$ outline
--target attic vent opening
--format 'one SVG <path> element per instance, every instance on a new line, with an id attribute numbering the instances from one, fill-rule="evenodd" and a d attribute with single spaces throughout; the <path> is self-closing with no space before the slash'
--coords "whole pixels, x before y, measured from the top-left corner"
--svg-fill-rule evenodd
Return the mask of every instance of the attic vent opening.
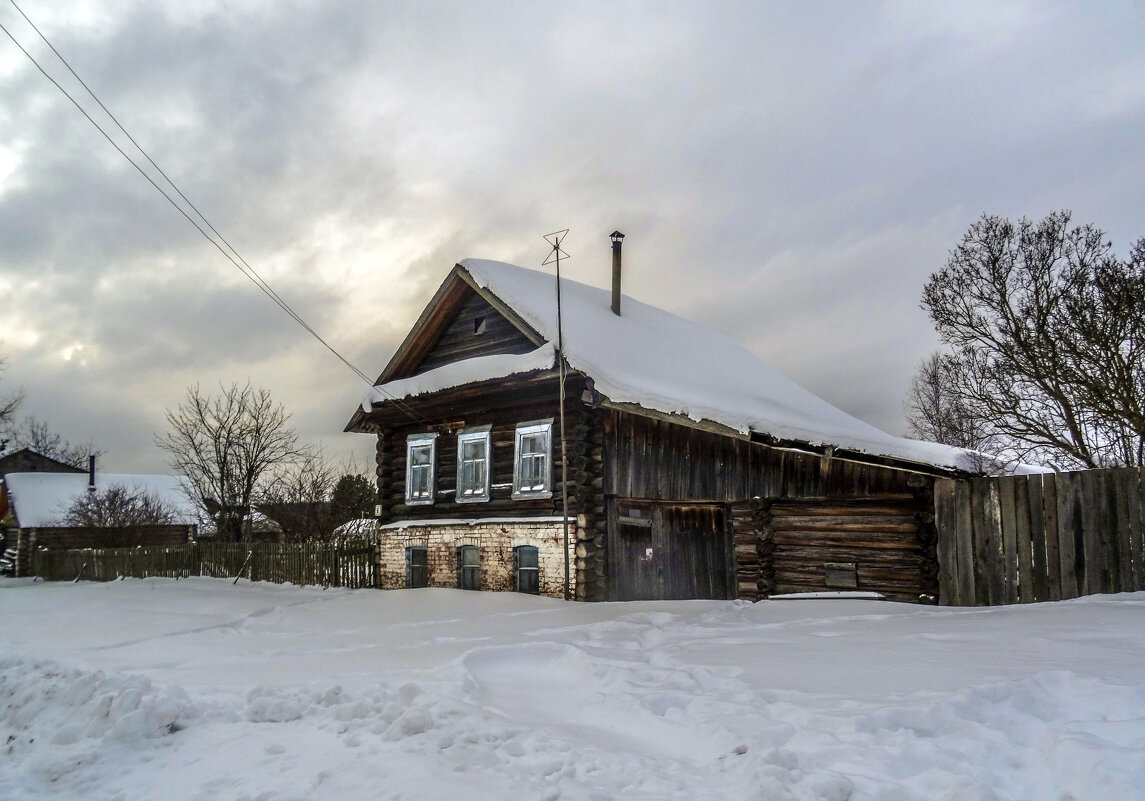
<path id="1" fill-rule="evenodd" d="M 473 335 L 479 335 L 484 334 L 486 329 L 486 318 L 483 316 L 479 316 L 474 319 L 473 326 Z"/>

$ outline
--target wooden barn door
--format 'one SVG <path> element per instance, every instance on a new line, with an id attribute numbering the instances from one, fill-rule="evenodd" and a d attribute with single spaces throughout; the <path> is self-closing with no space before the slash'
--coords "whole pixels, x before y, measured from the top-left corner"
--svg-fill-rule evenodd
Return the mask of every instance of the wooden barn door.
<path id="1" fill-rule="evenodd" d="M 614 524 L 610 532 L 609 598 L 613 600 L 730 599 L 732 590 L 731 543 L 726 511 L 722 505 L 651 503 L 616 501 L 612 507 Z"/>

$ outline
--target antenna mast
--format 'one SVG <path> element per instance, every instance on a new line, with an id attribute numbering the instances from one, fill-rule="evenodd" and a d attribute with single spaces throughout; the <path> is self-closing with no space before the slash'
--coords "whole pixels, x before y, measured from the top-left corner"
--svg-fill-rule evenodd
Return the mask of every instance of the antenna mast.
<path id="1" fill-rule="evenodd" d="M 566 600 L 570 600 L 570 565 L 569 548 L 570 542 L 568 506 L 567 465 L 565 431 L 565 383 L 567 367 L 563 351 L 563 330 L 560 273 L 560 260 L 569 258 L 568 254 L 561 250 L 561 245 L 569 232 L 567 228 L 543 236 L 551 247 L 551 252 L 541 266 L 555 263 L 556 267 L 557 328 L 558 335 L 557 357 L 559 388 L 559 426 L 561 461 L 562 507 L 564 563 L 564 594 Z"/>

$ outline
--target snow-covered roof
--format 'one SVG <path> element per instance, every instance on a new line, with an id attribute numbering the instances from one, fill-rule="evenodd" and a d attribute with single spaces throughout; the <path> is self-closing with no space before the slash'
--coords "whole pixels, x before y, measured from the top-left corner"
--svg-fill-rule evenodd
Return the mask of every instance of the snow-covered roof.
<path id="1" fill-rule="evenodd" d="M 23 528 L 54 526 L 59 525 L 67 510 L 75 500 L 88 492 L 89 473 L 63 473 L 27 472 L 8 474 L 4 480 L 8 488 L 10 501 L 15 513 L 18 525 Z M 95 481 L 96 491 L 103 492 L 114 486 L 121 486 L 155 495 L 177 512 L 180 523 L 193 524 L 198 522 L 198 511 L 182 490 L 180 477 L 165 475 L 97 474 Z"/>
<path id="2" fill-rule="evenodd" d="M 827 446 L 945 468 L 981 472 L 982 455 L 950 446 L 895 437 L 840 410 L 799 385 L 735 341 L 718 332 L 625 296 L 619 317 L 611 313 L 611 292 L 562 278 L 562 313 L 565 356 L 570 366 L 590 377 L 599 393 L 612 403 L 626 403 L 699 421 L 711 421 L 744 434 L 754 433 L 815 446 Z M 547 341 L 532 353 L 481 357 L 448 364 L 422 374 L 381 384 L 368 392 L 362 403 L 363 411 L 392 398 L 404 398 L 474 382 L 553 367 L 555 360 L 553 344 L 557 341 L 555 276 L 496 261 L 467 259 L 458 264 L 477 285 L 498 298 Z"/>

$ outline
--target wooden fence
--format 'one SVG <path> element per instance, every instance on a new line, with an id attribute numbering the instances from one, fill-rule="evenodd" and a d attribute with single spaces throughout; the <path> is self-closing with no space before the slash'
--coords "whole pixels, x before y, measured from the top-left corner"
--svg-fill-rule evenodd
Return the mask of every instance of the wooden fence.
<path id="1" fill-rule="evenodd" d="M 74 580 L 111 581 L 121 577 L 244 577 L 254 581 L 359 588 L 376 587 L 376 544 L 369 538 L 356 537 L 335 540 L 284 544 L 258 543 L 250 544 L 201 541 L 182 545 L 95 549 L 37 549 L 31 553 L 31 573 L 47 580 Z"/>
<path id="2" fill-rule="evenodd" d="M 1092 594 L 1145 590 L 1145 469 L 1125 468 L 1036 475 L 936 481 L 935 510 L 938 545 L 940 603 L 944 605 L 981 606 L 1068 599 Z"/>

